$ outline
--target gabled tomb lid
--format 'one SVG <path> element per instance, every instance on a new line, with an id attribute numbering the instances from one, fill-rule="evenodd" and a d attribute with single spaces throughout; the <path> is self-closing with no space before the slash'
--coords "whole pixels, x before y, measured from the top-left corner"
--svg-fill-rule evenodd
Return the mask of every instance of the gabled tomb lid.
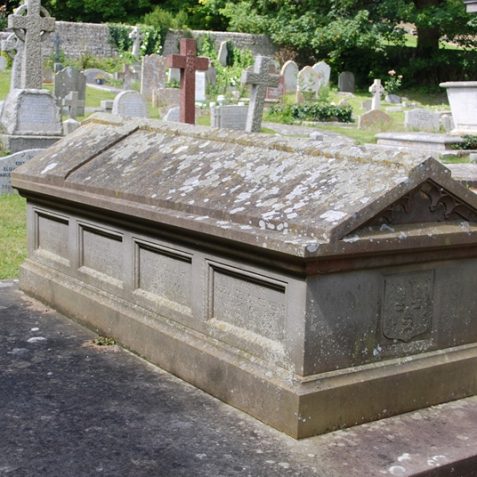
<path id="1" fill-rule="evenodd" d="M 14 185 L 25 192 L 31 191 L 130 216 L 135 220 L 148 220 L 222 240 L 226 239 L 256 247 L 301 257 L 314 257 L 446 245 L 451 234 L 453 245 L 475 243 L 477 236 L 477 196 L 452 179 L 447 168 L 424 154 L 373 147 L 320 144 L 310 140 L 245 133 L 144 120 L 123 121 L 108 115 L 95 115 L 85 125 L 15 172 Z"/>

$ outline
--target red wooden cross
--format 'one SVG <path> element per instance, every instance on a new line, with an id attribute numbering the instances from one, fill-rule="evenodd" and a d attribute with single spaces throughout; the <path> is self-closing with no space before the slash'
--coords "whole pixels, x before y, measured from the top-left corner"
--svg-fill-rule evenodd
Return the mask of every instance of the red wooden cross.
<path id="1" fill-rule="evenodd" d="M 180 87 L 181 91 L 180 96 L 180 121 L 191 124 L 195 124 L 195 71 L 204 71 L 208 69 L 209 65 L 209 59 L 205 57 L 196 57 L 196 43 L 194 39 L 185 38 L 180 40 L 180 55 L 169 55 L 166 59 L 167 68 L 177 68 L 181 70 L 181 74 Z"/>

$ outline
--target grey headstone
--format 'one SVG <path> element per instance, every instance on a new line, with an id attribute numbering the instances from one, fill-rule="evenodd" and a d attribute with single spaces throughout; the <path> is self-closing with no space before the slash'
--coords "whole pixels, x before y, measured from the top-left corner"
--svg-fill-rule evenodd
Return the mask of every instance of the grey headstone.
<path id="1" fill-rule="evenodd" d="M 85 76 L 86 78 L 86 82 L 89 84 L 96 84 L 98 78 L 103 78 L 107 80 L 112 79 L 113 75 L 101 69 L 95 68 L 89 68 L 91 69 L 86 69 L 82 72 Z"/>
<path id="2" fill-rule="evenodd" d="M 7 61 L 5 57 L 1 56 L 0 57 L 0 71 L 5 71 L 7 67 Z"/>
<path id="3" fill-rule="evenodd" d="M 228 52 L 227 41 L 222 41 L 219 47 L 218 56 L 218 62 L 223 66 L 227 66 L 228 54 Z"/>
<path id="4" fill-rule="evenodd" d="M 166 84 L 166 62 L 165 57 L 155 54 L 147 55 L 142 58 L 141 75 L 141 94 L 146 100 L 151 101 L 153 96 L 153 91 L 159 88 L 164 88 Z"/>
<path id="5" fill-rule="evenodd" d="M 439 113 L 424 109 L 419 109 L 419 108 L 405 112 L 405 117 L 404 124 L 407 129 L 412 130 L 422 131 L 429 132 L 438 132 L 440 127 L 440 117 Z"/>
<path id="6" fill-rule="evenodd" d="M 448 113 L 450 114 L 441 114 L 440 119 L 440 126 L 445 132 L 449 132 L 453 130 L 455 126 L 453 119 L 452 114 Z"/>
<path id="7" fill-rule="evenodd" d="M 246 127 L 246 132 L 259 132 L 261 129 L 262 116 L 265 103 L 266 91 L 268 87 L 277 87 L 279 83 L 279 75 L 270 74 L 270 66 L 272 59 L 264 56 L 257 56 L 252 70 L 242 72 L 242 83 L 246 84 L 250 84 L 252 88 Z"/>
<path id="8" fill-rule="evenodd" d="M 14 191 L 11 186 L 11 173 L 18 167 L 22 165 L 34 157 L 44 149 L 29 149 L 31 150 L 26 150 L 4 157 L 0 157 L 0 195 L 9 194 Z"/>
<path id="9" fill-rule="evenodd" d="M 322 78 L 322 86 L 324 87 L 328 87 L 329 85 L 331 72 L 331 68 L 326 62 L 322 61 L 319 62 L 312 66 L 312 68 L 319 73 Z"/>
<path id="10" fill-rule="evenodd" d="M 385 96 L 385 101 L 394 104 L 400 104 L 402 100 L 400 96 L 393 94 L 389 94 Z"/>
<path id="11" fill-rule="evenodd" d="M 248 106 L 240 105 L 213 105 L 211 108 L 211 127 L 241 130 L 245 130 L 247 116 L 248 110 Z"/>
<path id="12" fill-rule="evenodd" d="M 177 106 L 168 110 L 168 111 L 164 117 L 163 120 L 169 122 L 179 122 L 180 120 L 180 108 L 181 107 Z"/>
<path id="13" fill-rule="evenodd" d="M 77 92 L 79 102 L 75 110 L 77 115 L 83 116 L 85 112 L 86 80 L 85 74 L 78 70 L 72 67 L 67 67 L 55 74 L 54 92 L 58 105 L 62 105 L 64 99 L 72 92 Z"/>
<path id="14" fill-rule="evenodd" d="M 171 107 L 178 106 L 180 103 L 180 89 L 176 88 L 161 88 L 153 91 L 153 105 L 163 112 L 167 112 Z"/>
<path id="15" fill-rule="evenodd" d="M 368 99 L 362 102 L 362 109 L 366 112 L 370 111 L 371 109 L 372 104 L 372 100 Z"/>
<path id="16" fill-rule="evenodd" d="M 338 80 L 338 87 L 339 91 L 343 92 L 347 92 L 354 93 L 355 91 L 355 77 L 353 73 L 348 71 L 343 71 L 345 72 L 340 73 Z"/>
<path id="17" fill-rule="evenodd" d="M 391 124 L 392 120 L 390 116 L 381 110 L 375 109 L 363 114 L 359 118 L 358 127 L 359 129 L 376 128 L 383 128 Z"/>
<path id="18" fill-rule="evenodd" d="M 283 65 L 280 74 L 284 79 L 284 84 L 285 92 L 295 92 L 297 88 L 297 78 L 299 70 L 298 65 L 294 61 L 290 60 Z"/>
<path id="19" fill-rule="evenodd" d="M 108 113 L 111 113 L 113 108 L 114 100 L 102 100 L 100 103 L 101 110 Z"/>
<path id="20" fill-rule="evenodd" d="M 16 89 L 9 94 L 4 104 L 0 121 L 6 134 L 15 135 L 62 135 L 62 128 L 59 112 L 54 98 L 47 90 L 26 90 Z"/>
<path id="21" fill-rule="evenodd" d="M 207 80 L 209 84 L 214 85 L 216 84 L 217 78 L 217 74 L 215 66 L 214 66 L 211 62 L 208 70 L 207 73 Z"/>
<path id="22" fill-rule="evenodd" d="M 78 116 L 84 115 L 85 105 L 85 101 L 80 99 L 77 91 L 72 91 L 66 95 L 66 96 L 63 100 L 63 106 L 67 108 L 70 118 L 74 119 Z"/>
<path id="23" fill-rule="evenodd" d="M 136 117 L 147 118 L 148 116 L 146 104 L 143 97 L 139 93 L 135 91 L 130 90 L 128 91 L 124 91 L 118 94 L 114 100 L 113 104 L 112 113 L 116 115 L 127 117 Z"/>

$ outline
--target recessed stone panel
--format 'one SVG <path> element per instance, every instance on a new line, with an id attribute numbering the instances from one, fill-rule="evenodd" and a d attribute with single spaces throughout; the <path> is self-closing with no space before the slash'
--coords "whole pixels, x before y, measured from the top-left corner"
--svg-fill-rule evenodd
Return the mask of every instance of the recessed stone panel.
<path id="1" fill-rule="evenodd" d="M 432 327 L 433 311 L 432 305 L 433 301 L 434 271 L 422 271 L 424 272 L 405 273 L 386 276 L 384 280 L 384 297 L 382 311 L 382 333 L 387 339 L 405 342 L 409 342 L 430 332 Z"/>
<path id="2" fill-rule="evenodd" d="M 36 248 L 41 251 L 45 251 L 64 260 L 69 260 L 68 245 L 68 220 L 59 217 L 37 212 L 37 241 Z"/>
<path id="3" fill-rule="evenodd" d="M 247 330 L 273 340 L 284 340 L 284 334 L 286 314 L 285 289 L 285 284 L 263 276 L 248 273 L 233 269 L 219 267 L 212 265 L 211 268 L 209 318 L 213 318 Z"/>
<path id="4" fill-rule="evenodd" d="M 105 230 L 87 226 L 81 226 L 81 242 L 80 265 L 101 274 L 105 276 L 104 278 L 109 277 L 122 282 L 122 271 L 123 255 L 122 236 Z"/>
<path id="5" fill-rule="evenodd" d="M 155 247 L 137 242 L 136 269 L 136 284 L 137 288 L 159 298 L 167 300 L 191 308 L 191 280 L 192 276 L 191 263 L 191 256 L 187 254 L 171 249 Z"/>

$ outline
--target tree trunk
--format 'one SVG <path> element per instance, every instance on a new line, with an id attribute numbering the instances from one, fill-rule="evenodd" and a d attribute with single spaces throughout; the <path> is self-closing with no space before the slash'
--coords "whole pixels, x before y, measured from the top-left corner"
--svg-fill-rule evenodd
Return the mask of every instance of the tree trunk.
<path id="1" fill-rule="evenodd" d="M 416 56 L 419 58 L 430 58 L 438 51 L 439 47 L 440 32 L 439 28 L 422 26 L 417 25 L 417 43 Z M 442 4 L 444 0 L 414 0 L 417 11 L 420 11 L 433 6 L 438 6 Z"/>

